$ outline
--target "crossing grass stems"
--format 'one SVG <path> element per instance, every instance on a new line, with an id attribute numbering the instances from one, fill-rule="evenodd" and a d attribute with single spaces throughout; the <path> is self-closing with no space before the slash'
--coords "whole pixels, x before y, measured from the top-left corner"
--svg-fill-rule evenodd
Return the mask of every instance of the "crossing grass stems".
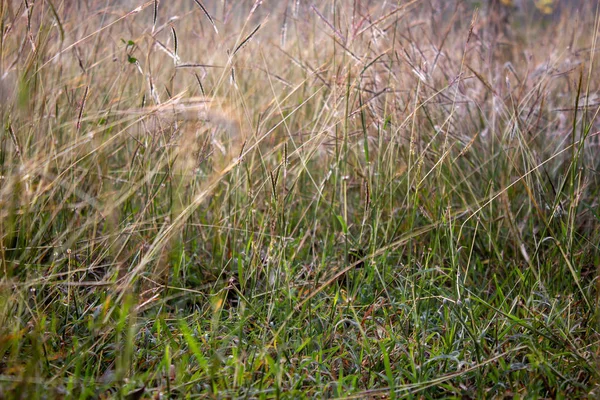
<path id="1" fill-rule="evenodd" d="M 599 146 L 597 48 L 599 13 L 595 0 L 550 16 L 514 12 L 499 31 L 492 9 L 456 1 L 428 1 L 222 2 L 66 2 L 48 1 L 1 2 L 0 80 L 0 398 L 158 398 L 162 396 L 222 398 L 482 398 L 486 397 L 569 398 L 598 397 Z"/>

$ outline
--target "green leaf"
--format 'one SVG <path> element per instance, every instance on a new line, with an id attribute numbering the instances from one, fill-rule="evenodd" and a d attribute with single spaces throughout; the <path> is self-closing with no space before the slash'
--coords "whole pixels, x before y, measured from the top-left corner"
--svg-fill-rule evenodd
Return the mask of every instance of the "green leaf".
<path id="1" fill-rule="evenodd" d="M 342 230 L 343 233 L 346 234 L 348 233 L 348 229 L 347 225 L 342 216 L 338 215 L 336 215 L 336 217 L 341 226 Z"/>

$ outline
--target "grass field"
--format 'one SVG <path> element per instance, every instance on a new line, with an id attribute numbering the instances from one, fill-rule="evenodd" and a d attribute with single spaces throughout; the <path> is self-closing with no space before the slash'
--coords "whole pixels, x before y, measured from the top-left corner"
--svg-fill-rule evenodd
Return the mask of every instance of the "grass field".
<path id="1" fill-rule="evenodd" d="M 600 101 L 598 63 L 599 2 L 593 0 L 548 16 L 535 9 L 490 11 L 486 2 L 433 0 L 373 1 L 362 0 L 292 1 L 127 1 L 1 0 L 0 59 L 0 398 L 152 399 L 167 398 L 592 398 L 600 396 L 599 274 L 600 258 Z"/>

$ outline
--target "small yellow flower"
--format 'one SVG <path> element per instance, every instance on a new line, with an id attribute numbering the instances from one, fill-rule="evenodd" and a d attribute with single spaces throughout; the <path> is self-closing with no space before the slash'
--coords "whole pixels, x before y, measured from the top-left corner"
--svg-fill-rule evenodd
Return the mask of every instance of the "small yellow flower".
<path id="1" fill-rule="evenodd" d="M 535 3 L 536 8 L 541 12 L 545 14 L 551 14 L 553 11 L 554 0 L 537 0 Z"/>

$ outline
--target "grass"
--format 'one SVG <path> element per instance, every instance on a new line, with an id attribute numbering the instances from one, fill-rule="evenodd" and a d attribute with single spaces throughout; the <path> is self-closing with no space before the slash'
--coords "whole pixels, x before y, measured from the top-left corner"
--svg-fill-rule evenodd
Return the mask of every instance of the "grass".
<path id="1" fill-rule="evenodd" d="M 582 398 L 599 396 L 598 273 L 600 250 L 597 38 L 600 21 L 597 1 L 550 16 L 514 10 L 508 22 L 482 7 L 448 1 L 359 2 L 329 1 L 313 6 L 304 2 L 121 2 L 1 1 L 0 114 L 0 398 L 480 398 L 487 397 Z"/>

